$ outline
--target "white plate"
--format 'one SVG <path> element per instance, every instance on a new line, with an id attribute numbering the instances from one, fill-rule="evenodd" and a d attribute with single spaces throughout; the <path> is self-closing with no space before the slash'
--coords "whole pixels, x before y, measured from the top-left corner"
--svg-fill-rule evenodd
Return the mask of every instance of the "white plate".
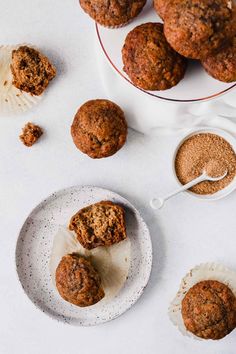
<path id="1" fill-rule="evenodd" d="M 41 310 L 53 318 L 67 323 L 79 326 L 88 326 L 100 324 L 116 318 L 130 308 L 138 299 L 141 295 L 149 279 L 152 263 L 152 246 L 148 228 L 139 213 L 130 202 L 113 192 L 101 188 L 86 186 L 77 186 L 54 193 L 36 207 L 31 213 L 25 222 L 20 232 L 16 248 L 16 266 L 19 279 L 25 292 L 33 303 Z M 108 304 L 97 304 L 91 307 L 85 308 L 80 308 L 65 301 L 61 298 L 54 287 L 50 276 L 49 265 L 50 256 L 54 237 L 59 225 L 67 225 L 72 215 L 83 207 L 102 200 L 110 200 L 120 204 L 126 209 L 126 216 L 127 234 L 131 242 L 131 261 L 129 275 L 127 280 L 124 286 L 117 296 L 111 300 Z"/>
<path id="2" fill-rule="evenodd" d="M 147 91 L 137 88 L 149 95 L 166 100 L 181 102 L 191 102 L 209 100 L 217 97 L 236 87 L 236 83 L 224 83 L 214 79 L 208 75 L 198 61 L 190 61 L 187 71 L 183 80 L 176 86 L 168 90 L 162 91 Z M 153 0 L 148 0 L 145 7 L 138 17 L 134 19 L 131 23 L 123 27 L 116 29 L 108 29 L 96 24 L 96 29 L 99 42 L 106 57 L 114 70 L 123 78 L 136 87 L 130 80 L 129 78 L 123 70 L 123 67 L 121 51 L 126 37 L 129 32 L 138 25 L 149 22 L 162 22 L 162 20 L 158 17 L 153 8 Z"/>

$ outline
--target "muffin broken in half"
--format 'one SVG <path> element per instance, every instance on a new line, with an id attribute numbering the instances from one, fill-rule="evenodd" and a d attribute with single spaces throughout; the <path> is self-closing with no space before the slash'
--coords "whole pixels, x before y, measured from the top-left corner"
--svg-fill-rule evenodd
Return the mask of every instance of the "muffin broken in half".
<path id="1" fill-rule="evenodd" d="M 23 91 L 31 94 L 37 96 L 41 95 L 47 87 L 49 83 L 56 75 L 56 70 L 54 66 L 49 62 L 48 58 L 35 49 L 27 46 L 21 46 L 12 52 L 12 58 L 11 69 L 13 77 L 13 85 L 17 88 Z"/>
<path id="2" fill-rule="evenodd" d="M 70 220 L 69 229 L 75 232 L 79 241 L 83 247 L 87 249 L 91 249 L 95 248 L 99 246 L 110 246 L 123 240 L 127 238 L 126 234 L 125 219 L 124 211 L 122 207 L 110 201 L 101 201 L 101 202 L 91 205 L 82 209 L 75 214 Z"/>

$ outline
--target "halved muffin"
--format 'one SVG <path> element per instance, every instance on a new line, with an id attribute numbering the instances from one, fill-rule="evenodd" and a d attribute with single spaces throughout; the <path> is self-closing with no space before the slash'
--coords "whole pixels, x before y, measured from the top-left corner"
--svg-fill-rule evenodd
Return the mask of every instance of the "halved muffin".
<path id="1" fill-rule="evenodd" d="M 78 211 L 70 220 L 69 229 L 75 232 L 79 241 L 83 247 L 89 250 L 101 246 L 110 246 L 119 242 L 127 238 L 126 234 L 125 217 L 124 211 L 122 207 L 110 201 L 101 201 L 101 202 L 88 206 Z"/>

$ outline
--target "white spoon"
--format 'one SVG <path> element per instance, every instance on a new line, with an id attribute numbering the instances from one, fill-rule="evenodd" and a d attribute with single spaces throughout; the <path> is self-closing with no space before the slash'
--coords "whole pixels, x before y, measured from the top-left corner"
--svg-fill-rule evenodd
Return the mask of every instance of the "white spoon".
<path id="1" fill-rule="evenodd" d="M 169 194 L 164 197 L 160 198 L 155 198 L 150 201 L 150 206 L 154 209 L 158 209 L 162 208 L 164 204 L 167 200 L 180 193 L 184 191 L 189 189 L 199 183 L 205 181 L 213 181 L 213 182 L 221 180 L 226 176 L 228 172 L 226 171 L 223 176 L 217 177 L 212 177 L 208 176 L 206 171 L 203 171 L 202 175 L 193 180 L 179 188 L 175 191 Z"/>

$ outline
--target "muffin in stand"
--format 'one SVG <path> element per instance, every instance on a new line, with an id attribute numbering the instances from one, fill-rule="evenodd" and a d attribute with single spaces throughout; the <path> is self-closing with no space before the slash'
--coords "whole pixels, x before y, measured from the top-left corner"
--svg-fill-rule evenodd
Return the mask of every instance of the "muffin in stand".
<path id="1" fill-rule="evenodd" d="M 93 19 L 98 23 L 103 26 L 110 28 L 117 28 L 123 26 L 129 22 L 141 12 L 147 0 L 120 0 L 122 1 L 114 0 L 109 1 L 105 0 L 80 0 L 80 4 L 83 10 Z"/>
<path id="2" fill-rule="evenodd" d="M 76 254 L 69 254 L 63 257 L 56 270 L 56 285 L 59 293 L 63 299 L 75 305 L 82 307 L 90 306 L 95 304 L 101 300 L 105 296 L 104 291 L 101 285 L 101 280 L 99 275 L 90 262 L 85 258 Z"/>
<path id="3" fill-rule="evenodd" d="M 222 48 L 218 53 L 208 56 L 204 59 L 201 62 L 203 66 L 209 75 L 218 80 L 224 82 L 232 82 L 236 81 L 236 35 L 229 43 L 226 47 Z"/>
<path id="4" fill-rule="evenodd" d="M 136 86 L 146 90 L 165 90 L 177 85 L 184 76 L 187 64 L 185 59 L 173 50 L 167 42 L 163 33 L 163 25 L 160 23 L 148 23 L 135 27 L 127 36 L 122 51 L 124 70 Z"/>
<path id="5" fill-rule="evenodd" d="M 210 54 L 220 49 L 229 39 L 233 38 L 236 32 L 236 10 L 231 0 L 175 0 L 175 4 L 171 7 L 170 11 L 165 17 L 164 31 L 167 40 L 172 47 L 180 54 L 186 57 L 196 59 L 201 59 L 206 57 Z"/>
<path id="6" fill-rule="evenodd" d="M 102 158 L 110 156 L 114 154 L 125 144 L 127 135 L 127 125 L 124 114 L 120 107 L 114 103 L 108 100 L 101 99 L 99 100 L 91 100 L 82 105 L 76 114 L 71 127 L 71 134 L 75 144 L 78 149 L 92 158 Z"/>

